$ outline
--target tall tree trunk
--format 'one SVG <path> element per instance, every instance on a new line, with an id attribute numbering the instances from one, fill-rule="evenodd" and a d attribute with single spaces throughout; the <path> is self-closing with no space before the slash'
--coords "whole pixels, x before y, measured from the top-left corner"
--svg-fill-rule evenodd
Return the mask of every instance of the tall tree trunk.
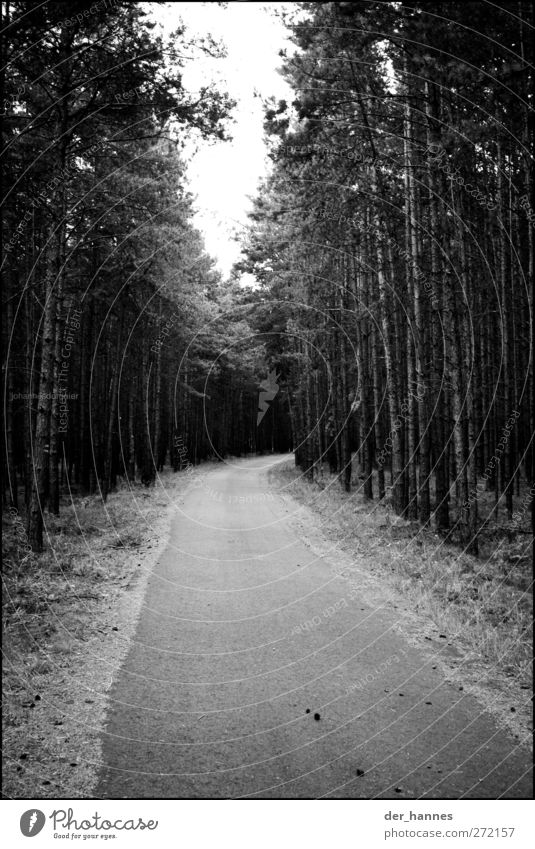
<path id="1" fill-rule="evenodd" d="M 401 516 L 405 511 L 406 505 L 406 498 L 404 490 L 404 475 L 403 454 L 397 389 L 399 385 L 396 358 L 394 353 L 395 335 L 391 314 L 391 305 L 390 288 L 387 282 L 386 271 L 387 267 L 382 242 L 382 230 L 376 204 L 373 211 L 373 220 L 377 235 L 375 242 L 377 269 L 379 284 L 381 323 L 383 332 L 387 388 L 387 395 L 389 404 L 392 475 L 392 490 L 393 506 L 396 513 Z M 378 203 L 376 168 L 372 164 L 371 169 L 372 191 Z"/>
<path id="2" fill-rule="evenodd" d="M 9 342 L 7 350 L 9 354 L 5 361 L 6 395 L 6 438 L 7 460 L 7 480 L 10 506 L 18 510 L 18 485 L 14 454 L 14 423 L 13 402 L 14 398 L 13 363 L 13 340 L 14 322 L 13 303 L 14 293 L 8 288 L 7 293 L 7 308 L 6 312 L 7 328 L 7 338 Z"/>
<path id="3" fill-rule="evenodd" d="M 40 552 L 43 547 L 43 515 L 47 498 L 47 484 L 48 474 L 51 396 L 55 389 L 53 381 L 54 371 L 56 308 L 56 267 L 54 259 L 50 257 L 47 264 L 44 290 L 45 298 L 41 343 L 41 363 L 34 444 L 32 453 L 33 463 L 33 476 L 28 519 L 28 537 L 33 551 Z"/>
<path id="4" fill-rule="evenodd" d="M 382 416 L 382 401 L 381 388 L 383 385 L 379 358 L 380 342 L 378 329 L 374 325 L 373 332 L 373 387 L 374 409 L 375 433 L 376 451 L 378 456 L 382 456 L 384 449 L 383 425 Z M 379 499 L 383 499 L 385 495 L 385 484 L 384 467 L 383 463 L 378 463 L 378 491 Z"/>

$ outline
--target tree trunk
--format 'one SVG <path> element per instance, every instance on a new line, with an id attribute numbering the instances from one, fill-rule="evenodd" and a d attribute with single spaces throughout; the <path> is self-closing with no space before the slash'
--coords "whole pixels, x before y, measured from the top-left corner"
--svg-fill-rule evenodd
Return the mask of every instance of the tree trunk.
<path id="1" fill-rule="evenodd" d="M 40 552 L 43 547 L 43 514 L 47 498 L 47 480 L 48 476 L 51 394 L 55 389 L 53 381 L 54 369 L 56 306 L 56 288 L 55 263 L 50 257 L 46 271 L 45 286 L 45 301 L 41 342 L 41 364 L 33 455 L 33 477 L 28 518 L 28 537 L 33 551 Z"/>

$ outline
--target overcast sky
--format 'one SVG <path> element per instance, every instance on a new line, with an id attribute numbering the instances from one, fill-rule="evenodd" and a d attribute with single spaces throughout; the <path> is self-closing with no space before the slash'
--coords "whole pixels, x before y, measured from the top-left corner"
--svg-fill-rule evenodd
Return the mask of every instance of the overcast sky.
<path id="1" fill-rule="evenodd" d="M 183 77 L 185 86 L 192 91 L 214 80 L 237 101 L 231 142 L 202 143 L 199 150 L 191 159 L 188 170 L 191 189 L 197 197 L 198 214 L 194 222 L 204 234 L 208 252 L 216 258 L 222 271 L 227 274 L 239 254 L 239 245 L 231 238 L 247 220 L 246 212 L 250 205 L 248 198 L 256 193 L 258 183 L 267 169 L 266 148 L 264 143 L 262 97 L 291 98 L 291 91 L 277 70 L 281 62 L 279 51 L 284 48 L 292 52 L 285 28 L 275 11 L 294 6 L 290 3 L 256 3 L 230 2 L 225 9 L 214 3 L 180 2 L 159 7 L 150 3 L 152 16 L 161 23 L 167 36 L 177 27 L 181 17 L 191 34 L 209 34 L 226 45 L 228 56 L 222 59 L 213 59 L 198 52 L 199 59 L 187 62 Z"/>

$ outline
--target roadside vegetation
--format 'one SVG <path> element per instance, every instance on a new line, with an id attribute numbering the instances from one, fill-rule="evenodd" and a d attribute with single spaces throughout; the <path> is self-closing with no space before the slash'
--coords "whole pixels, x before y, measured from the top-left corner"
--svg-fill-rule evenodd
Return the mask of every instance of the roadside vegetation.
<path id="1" fill-rule="evenodd" d="M 103 502 L 99 495 L 77 496 L 63 502 L 60 514 L 47 520 L 48 543 L 43 553 L 28 552 L 17 518 L 6 512 L 2 524 L 4 543 L 3 612 L 4 693 L 3 784 L 5 798 L 73 798 L 90 796 L 100 760 L 99 736 L 105 715 L 106 694 L 133 635 L 149 573 L 165 543 L 174 502 L 186 488 L 190 475 L 168 471 L 158 476 L 155 486 L 148 489 L 140 484 L 122 485 Z"/>
<path id="2" fill-rule="evenodd" d="M 418 523 L 405 520 L 395 514 L 390 491 L 381 502 L 371 502 L 364 497 L 362 480 L 354 480 L 351 498 L 341 489 L 338 476 L 323 468 L 313 484 L 289 462 L 275 467 L 270 473 L 273 485 L 287 493 L 319 517 L 321 531 L 341 549 L 351 554 L 360 570 L 365 569 L 396 597 L 405 603 L 421 620 L 421 628 L 430 623 L 432 633 L 459 652 L 464 674 L 483 688 L 491 688 L 501 693 L 500 703 L 513 714 L 521 710 L 524 729 L 530 721 L 533 603 L 532 594 L 531 539 L 529 533 L 529 509 L 513 531 L 510 524 L 489 523 L 477 558 L 461 550 L 430 529 L 423 529 Z M 494 503 L 490 492 L 481 502 L 483 511 L 491 512 Z"/>

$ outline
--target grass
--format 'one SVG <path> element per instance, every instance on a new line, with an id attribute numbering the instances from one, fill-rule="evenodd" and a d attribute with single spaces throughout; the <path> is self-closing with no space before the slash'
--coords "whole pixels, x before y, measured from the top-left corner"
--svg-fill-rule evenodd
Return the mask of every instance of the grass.
<path id="1" fill-rule="evenodd" d="M 513 534 L 510 528 L 490 520 L 481 536 L 481 555 L 477 558 L 463 552 L 458 546 L 448 543 L 431 529 L 422 529 L 418 523 L 405 521 L 393 514 L 388 493 L 383 502 L 369 501 L 363 497 L 361 480 L 353 481 L 354 489 L 350 495 L 343 492 L 337 478 L 323 470 L 317 483 L 308 482 L 291 463 L 275 467 L 272 472 L 273 482 L 319 515 L 323 532 L 384 584 L 409 601 L 414 612 L 432 620 L 437 629 L 461 648 L 466 660 L 482 660 L 486 666 L 486 678 L 493 683 L 500 676 L 524 690 L 530 685 L 533 610 L 530 537 L 521 523 Z M 480 501 L 483 519 L 492 511 L 491 493 Z"/>
<path id="2" fill-rule="evenodd" d="M 105 718 L 106 694 L 133 632 L 136 588 L 160 541 L 165 538 L 170 501 L 187 486 L 187 475 L 162 474 L 163 488 L 121 487 L 103 504 L 98 495 L 64 500 L 59 517 L 46 514 L 47 548 L 41 555 L 27 554 L 23 520 L 3 515 L 4 582 L 4 782 L 5 798 L 90 798 L 99 762 L 99 735 Z M 457 635 L 466 657 L 484 658 L 489 681 L 504 676 L 509 685 L 528 688 L 532 623 L 531 572 L 526 533 L 513 534 L 493 521 L 482 538 L 482 555 L 476 560 L 431 532 L 395 517 L 388 502 L 367 502 L 359 490 L 359 480 L 351 497 L 342 492 L 335 477 L 324 474 L 318 485 L 304 481 L 293 466 L 284 464 L 274 468 L 275 483 L 320 515 L 323 533 L 335 540 L 378 579 L 409 600 L 414 610 L 433 621 L 440 634 Z"/>
<path id="3" fill-rule="evenodd" d="M 100 733 L 105 717 L 106 697 L 114 672 L 125 653 L 134 628 L 141 587 L 149 569 L 151 555 L 165 539 L 171 501 L 187 484 L 186 476 L 166 471 L 161 477 L 165 492 L 160 485 L 149 489 L 137 484 L 119 487 L 104 504 L 99 495 L 63 499 L 58 517 L 46 513 L 46 550 L 41 554 L 28 553 L 23 516 L 3 515 L 4 590 L 3 605 L 4 704 L 3 765 L 3 795 L 7 798 L 90 798 L 99 763 Z"/>

